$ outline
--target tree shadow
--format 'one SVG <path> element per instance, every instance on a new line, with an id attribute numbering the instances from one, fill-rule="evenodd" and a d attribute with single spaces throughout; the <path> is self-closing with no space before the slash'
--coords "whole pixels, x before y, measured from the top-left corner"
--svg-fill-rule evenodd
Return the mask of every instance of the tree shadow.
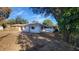
<path id="1" fill-rule="evenodd" d="M 29 33 L 21 32 L 18 37 L 18 45 L 19 43 L 21 47 L 20 51 L 68 51 L 73 50 L 68 47 L 63 47 L 66 45 L 61 44 L 63 43 L 57 40 L 53 40 L 55 39 L 54 36 L 48 35 L 50 33 L 39 33 L 41 34 Z M 45 35 L 46 35 L 46 36 L 45 37 Z M 48 38 L 48 36 L 49 36 L 49 37 Z"/>
<path id="2" fill-rule="evenodd" d="M 39 33 L 40 36 L 51 39 L 53 39 L 51 38 L 55 39 L 55 34 L 53 33 Z"/>
<path id="3" fill-rule="evenodd" d="M 48 43 L 50 43 L 50 40 L 46 40 L 46 38 L 42 38 L 43 36 L 40 36 L 40 34 L 34 34 L 34 33 L 23 33 L 23 32 L 20 33 L 18 37 L 18 42 L 17 43 L 20 44 L 21 47 L 21 50 L 20 51 L 39 51 L 40 50 L 40 48 L 44 47 L 45 45 L 47 45 Z M 41 38 L 40 38 L 41 37 Z"/>

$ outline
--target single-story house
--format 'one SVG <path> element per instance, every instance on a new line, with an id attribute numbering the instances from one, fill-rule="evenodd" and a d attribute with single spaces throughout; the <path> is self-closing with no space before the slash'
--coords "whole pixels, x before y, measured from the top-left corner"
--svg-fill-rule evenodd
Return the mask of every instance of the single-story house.
<path id="1" fill-rule="evenodd" d="M 3 26 L 0 26 L 0 30 L 3 30 Z"/>
<path id="2" fill-rule="evenodd" d="M 14 24 L 10 26 L 11 30 L 13 27 L 13 30 L 19 31 L 23 31 L 24 30 L 24 26 L 27 24 Z"/>
<path id="3" fill-rule="evenodd" d="M 42 24 L 38 23 L 33 23 L 26 25 L 23 30 L 25 32 L 35 33 L 46 32 L 53 32 L 54 31 L 53 27 L 46 26 Z"/>

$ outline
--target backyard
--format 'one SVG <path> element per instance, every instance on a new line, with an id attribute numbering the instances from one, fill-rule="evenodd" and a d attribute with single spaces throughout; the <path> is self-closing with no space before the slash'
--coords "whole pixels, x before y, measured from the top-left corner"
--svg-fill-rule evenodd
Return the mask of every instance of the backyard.
<path id="1" fill-rule="evenodd" d="M 1 12 L 0 17 L 0 50 L 3 51 L 12 51 L 10 50 L 15 51 L 72 51 L 74 50 L 79 51 L 79 8 L 77 7 L 68 7 L 64 8 L 58 7 L 45 7 L 41 8 L 37 7 L 23 7 L 25 8 L 19 7 L 21 8 L 15 7 L 1 7 L 0 10 L 0 14 Z"/>
<path id="2" fill-rule="evenodd" d="M 16 40 L 17 42 L 17 38 L 19 33 L 17 31 L 13 32 L 15 31 L 0 31 L 0 50 L 3 51 L 12 51 L 16 50 L 16 51 L 20 49 L 20 47 L 17 43 Z"/>
<path id="3" fill-rule="evenodd" d="M 31 33 L 21 33 L 21 35 L 19 37 L 19 43 L 21 47 L 22 50 L 25 51 L 69 51 L 74 50 L 73 46 L 67 43 L 60 39 L 63 39 L 61 38 L 61 34 L 55 33 L 41 33 L 37 34 Z"/>
<path id="4" fill-rule="evenodd" d="M 3 51 L 27 51 L 25 50 L 30 51 L 50 51 L 51 50 L 55 51 L 58 50 L 56 51 L 69 50 L 73 50 L 72 46 L 61 40 L 61 34 L 60 36 L 56 34 L 59 34 L 57 33 L 41 33 L 37 34 L 27 33 L 21 33 L 17 31 L 0 31 L 0 50 Z"/>

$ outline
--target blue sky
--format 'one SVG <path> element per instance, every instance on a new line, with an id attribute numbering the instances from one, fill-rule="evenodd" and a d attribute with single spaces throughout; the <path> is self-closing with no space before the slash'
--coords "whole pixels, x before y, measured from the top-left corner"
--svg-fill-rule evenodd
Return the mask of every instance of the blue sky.
<path id="1" fill-rule="evenodd" d="M 9 18 L 9 19 L 14 18 L 18 17 L 16 16 L 21 16 L 23 18 L 28 20 L 30 24 L 32 21 L 39 21 L 37 22 L 41 23 L 46 19 L 50 19 L 54 24 L 58 24 L 57 23 L 54 17 L 51 15 L 47 17 L 45 17 L 39 14 L 38 15 L 33 13 L 31 9 L 27 7 L 12 7 L 11 10 L 12 10 L 10 15 Z"/>

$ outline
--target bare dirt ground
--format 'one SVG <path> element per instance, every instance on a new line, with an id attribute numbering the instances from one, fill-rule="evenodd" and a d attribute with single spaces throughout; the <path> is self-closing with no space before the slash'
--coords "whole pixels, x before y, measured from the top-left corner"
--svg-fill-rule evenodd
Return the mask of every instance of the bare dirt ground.
<path id="1" fill-rule="evenodd" d="M 19 35 L 20 39 L 19 37 L 19 43 L 21 47 L 22 51 L 73 51 L 73 49 L 71 45 L 67 43 L 62 40 L 61 39 L 61 34 L 60 37 L 58 33 L 41 33 L 37 34 L 31 33 L 21 33 L 20 37 Z"/>
<path id="2" fill-rule="evenodd" d="M 22 33 L 24 32 L 20 33 L 16 31 L 0 31 L 0 51 L 73 51 L 73 50 L 72 46 L 62 40 L 61 39 L 61 34 L 60 37 L 58 33 L 41 33 L 37 34 L 31 33 Z"/>
<path id="3" fill-rule="evenodd" d="M 21 48 L 20 47 L 17 43 L 17 38 L 19 34 L 18 32 L 14 31 L 15 32 L 11 31 L 0 31 L 0 51 L 17 51 Z"/>

